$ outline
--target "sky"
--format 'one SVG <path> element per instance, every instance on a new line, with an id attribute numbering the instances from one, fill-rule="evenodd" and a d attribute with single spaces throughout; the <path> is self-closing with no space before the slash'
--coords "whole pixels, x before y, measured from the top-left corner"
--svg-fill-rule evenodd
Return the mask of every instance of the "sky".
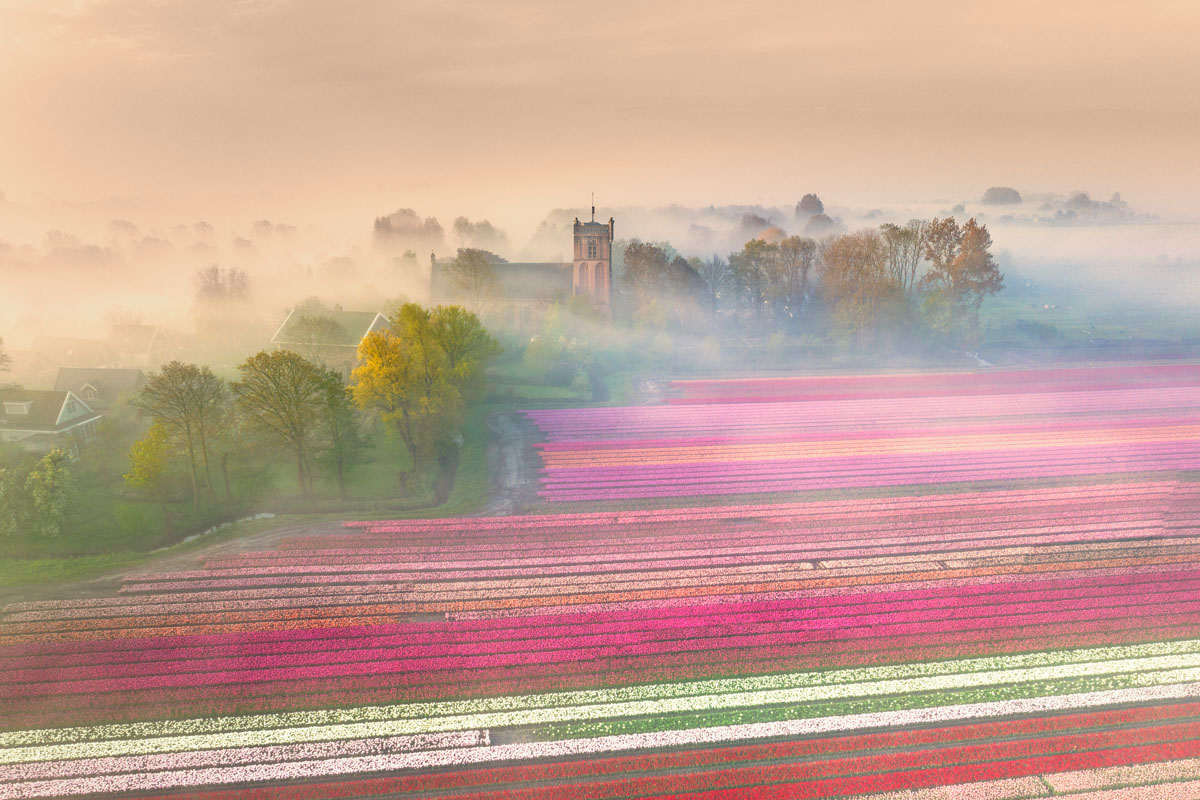
<path id="1" fill-rule="evenodd" d="M 551 208 L 586 204 L 590 192 L 607 204 L 793 203 L 809 190 L 848 204 L 975 199 L 988 185 L 1013 185 L 1024 193 L 1086 191 L 1104 199 L 1116 191 L 1142 209 L 1188 219 L 1200 218 L 1200 5 L 1192 0 L 1045 2 L 840 1 L 659 2 L 306 0 L 0 0 L 0 190 L 9 204 L 55 203 L 83 214 L 222 220 L 269 217 L 299 224 L 347 225 L 406 206 L 428 214 L 486 216 L 504 227 L 529 229 Z"/>

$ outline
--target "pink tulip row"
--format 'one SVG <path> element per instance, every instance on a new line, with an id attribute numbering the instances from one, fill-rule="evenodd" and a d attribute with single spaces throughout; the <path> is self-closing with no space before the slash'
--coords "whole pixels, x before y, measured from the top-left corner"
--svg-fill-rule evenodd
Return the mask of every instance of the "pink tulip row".
<path id="1" fill-rule="evenodd" d="M 932 471 L 916 468 L 899 468 L 883 474 L 869 472 L 836 477 L 817 476 L 804 478 L 785 474 L 768 477 L 760 472 L 736 477 L 717 475 L 701 480 L 686 481 L 684 476 L 664 477 L 659 484 L 606 489 L 602 488 L 546 489 L 539 492 L 545 498 L 560 502 L 618 500 L 744 493 L 760 493 L 786 491 L 805 491 L 960 482 L 987 482 L 1170 470 L 1200 470 L 1200 451 L 1195 454 L 1169 457 L 1133 455 L 1117 460 L 1109 456 L 1054 463 L 1018 463 L 1005 467 L 968 467 Z"/>
<path id="2" fill-rule="evenodd" d="M 874 561 L 841 566 L 822 560 L 819 572 L 809 560 L 771 563 L 760 560 L 743 565 L 694 565 L 684 569 L 600 573 L 589 578 L 582 588 L 579 575 L 567 574 L 545 577 L 536 569 L 496 579 L 430 581 L 411 584 L 405 594 L 404 602 L 419 603 L 437 599 L 483 600 L 549 594 L 577 594 L 584 587 L 589 593 L 702 585 L 710 580 L 728 578 L 724 583 L 740 583 L 792 576 L 826 578 L 875 573 L 899 574 L 912 571 L 940 569 L 948 555 L 965 566 L 996 566 L 1008 563 L 1035 563 L 1027 557 L 1040 551 L 1048 562 L 1077 558 L 1086 560 L 1107 554 L 1105 544 L 1124 549 L 1111 554 L 1110 558 L 1142 558 L 1141 549 L 1154 548 L 1146 557 L 1166 558 L 1177 553 L 1177 561 L 1186 562 L 1197 549 L 1195 544 L 1131 543 L 1116 542 L 1067 545 L 1061 556 L 1047 545 L 1034 548 L 1011 548 L 1014 559 L 1006 560 L 1001 552 L 987 551 L 978 554 L 956 550 L 941 553 L 922 553 L 909 559 L 893 558 L 876 566 Z M 397 573 L 345 574 L 329 575 L 291 575 L 280 578 L 226 578 L 142 584 L 143 591 L 158 593 L 230 588 L 242 585 L 269 586 L 281 581 L 286 585 L 371 585 L 373 575 L 385 581 L 397 580 Z M 103 615 L 85 617 L 91 627 L 102 626 Z M 10 631 L 24 622 L 0 623 L 0 633 Z M 310 617 L 325 613 L 315 607 Z M 410 613 L 399 606 L 395 613 Z"/>
<path id="3" fill-rule="evenodd" d="M 772 378 L 706 379 L 671 381 L 668 387 L 682 399 L 694 401 L 713 401 L 730 396 L 796 395 L 803 398 L 815 394 L 869 392 L 876 393 L 919 392 L 923 394 L 942 395 L 962 390 L 978 393 L 993 393 L 997 391 L 1057 391 L 1063 389 L 1103 389 L 1158 385 L 1194 386 L 1200 379 L 1200 370 L 1194 365 L 1154 365 L 1144 366 L 1058 368 L 1051 370 L 1008 370 L 979 373 L 929 373 L 877 374 Z"/>
<path id="4" fill-rule="evenodd" d="M 811 430 L 856 430 L 886 428 L 917 422 L 971 418 L 1037 417 L 1124 412 L 1142 412 L 1151 419 L 1155 413 L 1200 407 L 1200 386 L 1177 388 L 1065 392 L 1019 395 L 1000 394 L 971 397 L 932 397 L 916 405 L 908 398 L 857 399 L 795 402 L 674 406 L 648 406 L 562 410 L 528 411 L 523 413 L 553 442 L 725 435 L 735 432 L 773 434 Z"/>
<path id="5" fill-rule="evenodd" d="M 973 508 L 991 505 L 1005 507 L 1013 503 L 1066 501 L 1144 496 L 1151 499 L 1165 497 L 1186 487 L 1175 481 L 1128 482 L 1099 485 L 1085 484 L 1060 487 L 996 490 L 981 492 L 842 499 L 820 501 L 651 509 L 598 512 L 576 512 L 496 517 L 449 518 L 426 520 L 359 521 L 342 523 L 347 528 L 376 528 L 381 526 L 414 534 L 424 532 L 440 534 L 457 531 L 473 534 L 487 530 L 516 533 L 542 527 L 550 528 L 633 523 L 639 521 L 685 521 L 736 518 L 748 516 L 765 517 L 804 515 L 835 516 L 875 511 L 907 512 L 925 508 Z M 296 537 L 328 546 L 330 537 Z"/>
<path id="6" fill-rule="evenodd" d="M 398 581 L 504 577 L 513 574 L 570 574 L 622 570 L 625 563 L 634 568 L 666 568 L 694 562 L 729 563 L 757 563 L 776 555 L 780 561 L 791 554 L 810 559 L 819 557 L 905 554 L 915 547 L 924 552 L 957 551 L 1005 546 L 1048 545 L 1187 536 L 1187 531 L 1163 529 L 1162 525 L 1138 521 L 1111 523 L 1105 529 L 1095 530 L 1095 523 L 1021 528 L 1005 531 L 990 529 L 938 533 L 853 539 L 828 533 L 738 537 L 743 546 L 709 547 L 703 546 L 720 539 L 716 536 L 665 536 L 650 549 L 631 550 L 622 542 L 580 553 L 550 557 L 499 559 L 487 562 L 396 560 L 394 556 L 345 557 L 295 557 L 281 561 L 238 566 L 239 559 L 230 559 L 199 570 L 139 575 L 137 584 L 212 578 L 314 574 L 389 572 L 411 575 Z"/>

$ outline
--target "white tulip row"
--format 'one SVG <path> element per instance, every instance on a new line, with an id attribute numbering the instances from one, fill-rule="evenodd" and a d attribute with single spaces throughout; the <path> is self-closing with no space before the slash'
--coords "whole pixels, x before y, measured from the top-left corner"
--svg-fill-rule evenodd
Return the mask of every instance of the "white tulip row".
<path id="1" fill-rule="evenodd" d="M 410 718 L 424 719 L 539 708 L 600 705 L 614 703 L 843 684 L 858 684 L 979 672 L 1013 671 L 1041 667 L 1095 663 L 1107 665 L 1138 659 L 1200 654 L 1200 640 L 1180 641 L 1059 651 L 862 668 L 850 668 L 727 679 L 712 679 L 597 690 L 569 691 L 452 701 L 426 702 L 311 711 L 33 730 L 0 733 L 0 762 L 4 748 L 110 739 L 129 739 L 387 721 Z M 1194 659 L 1186 665 L 1200 664 Z M 1070 674 L 1085 674 L 1074 669 Z"/>
<path id="2" fill-rule="evenodd" d="M 939 692 L 1075 678 L 1118 681 L 1121 688 L 1200 682 L 1200 654 L 1179 655 L 885 680 L 691 696 L 489 712 L 426 718 L 384 720 L 345 724 L 70 743 L 0 749 L 0 764 L 138 755 L 199 750 L 397 736 L 448 731 L 607 720 L 643 716 L 657 717 L 679 713 L 702 712 L 864 698 L 910 695 L 923 692 Z M 1118 688 L 1111 683 L 1093 688 Z"/>
<path id="3" fill-rule="evenodd" d="M 32 762 L 4 767 L 0 772 L 4 780 L 28 780 L 125 772 L 148 772 L 183 768 L 246 765 L 365 755 L 378 755 L 438 749 L 488 745 L 489 737 L 486 731 L 472 730 L 443 733 L 284 745 L 233 748 L 125 757 L 111 757 L 51 762 Z"/>
<path id="4" fill-rule="evenodd" d="M 899 727 L 1052 712 L 1123 704 L 1173 700 L 1200 697 L 1200 682 L 1192 684 L 1117 690 L 801 720 L 610 736 L 594 738 L 488 746 L 235 767 L 216 767 L 0 784 L 0 800 L 106 792 L 130 792 L 260 781 L 278 781 L 369 772 L 460 766 L 494 762 L 517 762 L 533 759 L 558 758 L 654 748 L 679 747 L 770 738 L 808 736 L 877 728 Z"/>

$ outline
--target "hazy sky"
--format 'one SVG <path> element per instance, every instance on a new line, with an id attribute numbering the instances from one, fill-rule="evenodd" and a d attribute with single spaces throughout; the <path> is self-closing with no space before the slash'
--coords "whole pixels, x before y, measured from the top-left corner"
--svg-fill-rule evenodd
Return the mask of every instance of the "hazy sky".
<path id="1" fill-rule="evenodd" d="M 990 184 L 1011 184 L 1025 192 L 1086 190 L 1103 199 L 1116 190 L 1140 208 L 1200 214 L 1200 5 L 1195 0 L 940 2 L 935 0 L 806 2 L 577 2 L 526 0 L 421 3 L 392 0 L 0 0 L 0 188 L 13 203 L 43 196 L 76 203 L 123 198 L 140 208 L 199 215 L 349 221 L 411 205 L 423 213 L 463 213 L 512 225 L 555 206 L 582 205 L 591 191 L 610 204 L 792 202 L 808 190 L 845 203 L 975 198 Z"/>

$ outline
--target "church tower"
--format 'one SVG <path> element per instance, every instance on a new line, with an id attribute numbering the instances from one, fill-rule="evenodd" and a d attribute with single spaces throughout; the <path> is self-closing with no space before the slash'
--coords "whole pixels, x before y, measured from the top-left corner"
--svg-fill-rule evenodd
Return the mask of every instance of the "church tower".
<path id="1" fill-rule="evenodd" d="M 595 207 L 593 204 L 591 222 L 581 223 L 577 217 L 574 222 L 573 295 L 585 295 L 591 297 L 602 310 L 611 318 L 611 297 L 612 271 L 611 252 L 614 235 L 614 221 L 611 217 L 607 223 L 595 222 Z"/>

